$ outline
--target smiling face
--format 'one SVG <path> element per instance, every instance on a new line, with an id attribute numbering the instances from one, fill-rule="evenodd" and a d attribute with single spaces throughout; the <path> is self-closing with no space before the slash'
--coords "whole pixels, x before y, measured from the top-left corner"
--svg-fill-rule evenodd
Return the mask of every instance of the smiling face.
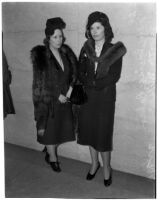
<path id="1" fill-rule="evenodd" d="M 105 40 L 105 30 L 103 25 L 99 22 L 96 22 L 92 24 L 90 28 L 90 32 L 92 37 L 95 41 L 98 41 Z"/>
<path id="2" fill-rule="evenodd" d="M 54 32 L 54 34 L 50 36 L 50 42 L 49 40 L 50 47 L 54 48 L 55 49 L 59 49 L 61 46 L 63 42 L 63 33 L 60 29 L 56 29 Z"/>

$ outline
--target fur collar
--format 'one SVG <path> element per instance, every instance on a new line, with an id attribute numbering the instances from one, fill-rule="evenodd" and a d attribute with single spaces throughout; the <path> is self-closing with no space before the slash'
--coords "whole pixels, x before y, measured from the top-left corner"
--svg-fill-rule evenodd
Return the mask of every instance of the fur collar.
<path id="1" fill-rule="evenodd" d="M 33 68 L 36 70 L 38 70 L 42 71 L 46 69 L 47 69 L 50 64 L 51 53 L 50 49 L 46 48 L 46 46 L 42 45 L 38 45 L 34 47 L 33 47 L 31 51 L 31 60 L 33 64 Z M 64 44 L 60 49 L 60 52 L 63 54 L 67 54 L 67 53 L 72 51 L 68 45 Z M 70 60 L 74 58 L 71 57 L 75 57 L 75 55 L 71 53 L 71 55 L 69 57 Z"/>
<path id="2" fill-rule="evenodd" d="M 112 64 L 118 60 L 120 58 L 125 55 L 127 51 L 126 48 L 123 43 L 119 41 L 119 42 L 116 43 L 111 47 L 107 50 L 104 57 L 105 57 L 105 59 L 109 61 L 109 65 L 110 63 Z"/>
<path id="3" fill-rule="evenodd" d="M 83 47 L 88 57 L 92 62 L 96 62 L 100 63 L 105 59 L 106 59 L 114 60 L 114 62 L 126 53 L 126 49 L 123 43 L 121 42 L 120 41 L 114 44 L 106 43 L 103 45 L 103 52 L 104 52 L 104 48 L 108 49 L 100 56 L 101 57 L 96 57 L 93 41 L 89 40 L 87 40 L 84 45 L 84 47 Z"/>
<path id="4" fill-rule="evenodd" d="M 115 62 L 126 54 L 126 48 L 122 42 L 120 42 L 120 41 L 114 44 L 110 44 L 106 43 L 103 45 L 103 52 L 99 58 L 97 56 L 96 58 L 95 52 L 94 45 L 91 40 L 87 40 L 84 45 L 84 50 L 88 58 L 94 63 L 94 62 L 98 62 L 97 74 L 96 78 L 100 78 L 106 76 L 108 72 L 111 65 L 115 63 Z"/>

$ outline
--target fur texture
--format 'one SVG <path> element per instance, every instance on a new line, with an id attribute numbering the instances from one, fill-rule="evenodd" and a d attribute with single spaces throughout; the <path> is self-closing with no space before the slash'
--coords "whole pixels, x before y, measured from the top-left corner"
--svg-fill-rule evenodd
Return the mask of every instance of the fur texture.
<path id="1" fill-rule="evenodd" d="M 39 45 L 37 46 L 35 46 L 31 51 L 31 58 L 33 65 L 33 66 L 36 70 L 40 70 L 43 71 L 46 66 L 47 68 L 48 64 L 47 51 L 45 46 Z"/>
<path id="2" fill-rule="evenodd" d="M 93 44 L 92 40 L 87 40 L 84 45 L 82 51 L 82 56 L 87 56 L 88 58 L 92 63 L 94 65 L 95 62 L 98 62 L 97 74 L 96 79 L 98 79 L 106 76 L 109 71 L 111 65 L 113 64 L 122 57 L 124 56 L 126 52 L 126 48 L 122 42 L 117 42 L 116 44 L 112 44 L 108 43 L 107 42 L 106 47 L 103 46 L 103 48 L 107 48 L 108 46 L 108 48 L 105 52 L 100 55 L 100 57 L 96 57 L 95 49 L 94 48 L 94 42 Z"/>
<path id="3" fill-rule="evenodd" d="M 34 107 L 34 113 L 35 119 L 37 122 L 37 127 L 43 128 L 45 127 L 48 115 L 48 111 L 53 117 L 54 113 L 54 103 L 58 98 L 61 92 L 61 84 L 58 80 L 58 76 L 57 63 L 51 54 L 49 48 L 48 50 L 45 46 L 39 45 L 34 47 L 31 51 L 31 59 L 33 66 L 33 78 L 32 91 Z M 69 60 L 69 67 L 72 68 L 70 78 L 70 84 L 72 85 L 75 83 L 76 79 L 76 72 L 77 60 L 73 52 L 67 45 L 63 45 L 61 49 L 60 50 L 63 55 Z"/>
<path id="4" fill-rule="evenodd" d="M 103 77 L 106 76 L 109 70 L 111 65 L 113 64 L 118 60 L 125 55 L 127 51 L 126 48 L 122 42 L 118 42 L 115 44 L 110 48 L 106 51 L 104 58 L 100 65 L 98 65 L 97 74 L 96 78 L 98 79 Z"/>

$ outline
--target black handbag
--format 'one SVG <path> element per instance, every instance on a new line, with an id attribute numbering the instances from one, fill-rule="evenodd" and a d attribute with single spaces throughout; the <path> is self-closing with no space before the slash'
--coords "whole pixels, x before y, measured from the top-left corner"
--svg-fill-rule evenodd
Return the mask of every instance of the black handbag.
<path id="1" fill-rule="evenodd" d="M 70 97 L 70 101 L 72 104 L 81 105 L 87 102 L 87 95 L 83 87 L 83 85 L 79 84 L 75 84 L 73 87 L 73 89 Z"/>

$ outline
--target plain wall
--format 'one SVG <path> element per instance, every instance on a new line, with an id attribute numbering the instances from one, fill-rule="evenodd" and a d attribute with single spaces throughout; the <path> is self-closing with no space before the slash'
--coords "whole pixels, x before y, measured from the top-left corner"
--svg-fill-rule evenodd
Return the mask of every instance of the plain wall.
<path id="1" fill-rule="evenodd" d="M 67 25 L 64 31 L 66 38 L 66 43 L 69 44 L 78 57 L 82 45 L 85 40 L 85 28 L 88 15 L 92 12 L 97 10 L 104 12 L 108 15 L 115 37 L 113 42 L 122 41 L 125 45 L 127 49 L 127 53 L 124 57 L 123 62 L 123 67 L 120 81 L 117 84 L 117 95 L 114 130 L 114 149 L 112 153 L 112 168 L 150 178 L 155 178 L 155 82 L 156 60 L 156 4 L 151 3 L 2 3 L 2 23 L 4 35 L 4 48 L 13 77 L 11 86 L 11 90 L 16 112 L 16 115 L 8 115 L 4 122 L 4 140 L 11 143 L 39 150 L 44 147 L 36 142 L 36 131 L 33 113 L 32 92 L 32 66 L 30 60 L 30 51 L 32 47 L 43 42 L 46 19 L 59 16 L 63 18 Z M 70 142 L 61 145 L 59 148 L 60 155 L 90 163 L 90 157 L 88 147 L 79 145 L 74 142 Z"/>

